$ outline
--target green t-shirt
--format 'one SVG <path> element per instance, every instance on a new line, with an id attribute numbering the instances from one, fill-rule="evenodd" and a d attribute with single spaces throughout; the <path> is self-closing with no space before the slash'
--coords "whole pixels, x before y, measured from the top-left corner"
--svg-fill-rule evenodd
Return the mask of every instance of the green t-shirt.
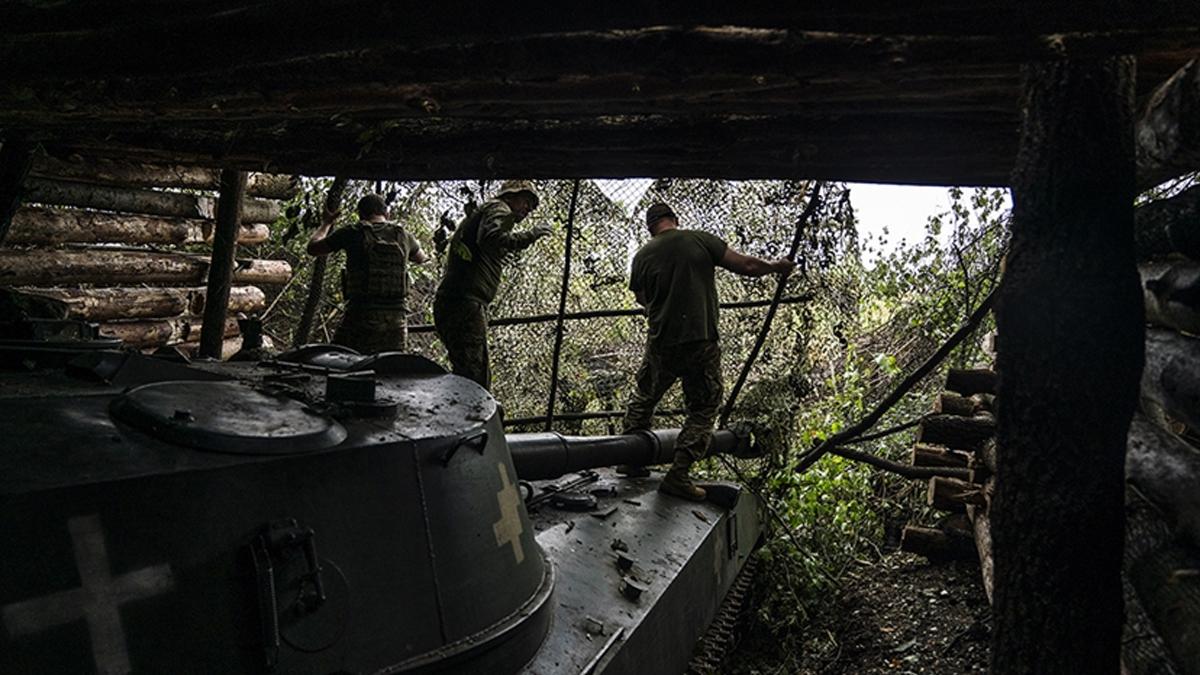
<path id="1" fill-rule="evenodd" d="M 633 259 L 629 287 L 644 299 L 648 318 L 650 342 L 660 348 L 693 341 L 718 339 L 718 302 L 715 284 L 715 267 L 724 255 L 728 244 L 716 236 L 696 230 L 671 229 L 659 233 L 637 251 Z"/>
<path id="2" fill-rule="evenodd" d="M 488 304 L 495 298 L 500 284 L 503 265 L 509 254 L 526 248 L 537 239 L 537 235 L 529 230 L 514 232 L 515 217 L 508 205 L 500 199 L 493 199 L 484 203 L 458 225 L 450 242 L 444 275 L 437 292 L 437 296 L 458 299 L 466 299 Z"/>

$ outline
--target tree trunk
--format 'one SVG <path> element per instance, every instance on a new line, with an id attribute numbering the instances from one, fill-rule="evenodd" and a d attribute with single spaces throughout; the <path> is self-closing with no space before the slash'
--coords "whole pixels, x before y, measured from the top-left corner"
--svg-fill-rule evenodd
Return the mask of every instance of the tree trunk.
<path id="1" fill-rule="evenodd" d="M 1135 416 L 1129 432 L 1128 452 L 1125 463 L 1127 480 L 1160 509 L 1176 529 L 1194 545 L 1200 549 L 1200 451 L 1140 415 Z"/>
<path id="2" fill-rule="evenodd" d="M 26 202 L 175 217 L 213 219 L 217 210 L 217 200 L 208 196 L 197 196 L 184 193 L 102 186 L 79 182 L 55 181 L 39 178 L 26 180 Z M 244 223 L 271 223 L 279 217 L 281 210 L 278 202 L 258 199 L 244 201 L 242 217 Z"/>
<path id="3" fill-rule="evenodd" d="M 236 241 L 242 215 L 247 176 L 246 172 L 225 169 L 221 174 L 218 206 L 211 261 L 207 282 L 203 315 L 203 327 L 200 338 L 199 357 L 220 359 L 223 339 L 223 324 L 226 317 L 237 247 Z"/>
<path id="4" fill-rule="evenodd" d="M 0 149 L 0 244 L 5 242 L 14 216 L 24 199 L 24 184 L 27 180 L 33 157 L 33 146 L 22 140 L 10 139 L 5 139 Z"/>
<path id="5" fill-rule="evenodd" d="M 927 416 L 923 419 L 916 435 L 918 441 L 927 444 L 942 445 L 952 448 L 974 452 L 979 449 L 984 442 L 993 437 L 996 432 L 996 420 L 990 413 L 980 413 L 970 417 L 941 414 Z"/>
<path id="6" fill-rule="evenodd" d="M 1168 180 L 1200 169 L 1200 63 L 1194 59 L 1154 91 L 1137 125 L 1137 188 L 1144 190 Z"/>
<path id="7" fill-rule="evenodd" d="M 77 155 L 61 159 L 42 154 L 36 157 L 30 175 L 42 178 L 104 184 L 122 187 L 184 188 L 206 190 L 218 190 L 220 170 L 200 167 L 146 163 L 106 158 L 83 158 Z M 247 180 L 247 196 L 284 200 L 292 199 L 299 191 L 299 177 L 281 174 L 251 173 Z"/>
<path id="8" fill-rule="evenodd" d="M 209 262 L 195 256 L 185 254 L 96 248 L 73 250 L 32 250 L 28 251 L 0 250 L 0 286 L 43 286 L 81 284 L 114 285 L 157 283 L 179 285 L 204 283 Z M 284 260 L 241 260 L 235 268 L 233 278 L 236 283 L 277 285 L 286 283 L 291 274 L 291 266 Z"/>
<path id="9" fill-rule="evenodd" d="M 994 394 L 996 390 L 996 375 L 993 370 L 981 368 L 971 369 L 960 369 L 952 368 L 947 372 L 946 389 L 964 396 L 969 396 L 982 393 Z"/>
<path id="10" fill-rule="evenodd" d="M 1146 360 L 1141 382 L 1142 407 L 1152 418 L 1161 419 L 1163 414 L 1195 430 L 1200 430 L 1200 339 L 1187 336 L 1169 330 L 1151 329 L 1146 332 Z"/>
<path id="11" fill-rule="evenodd" d="M 968 504 L 966 512 L 973 525 L 974 541 L 980 564 L 982 581 L 989 603 L 993 603 L 994 583 L 994 562 L 992 550 L 992 539 L 990 522 L 986 508 Z"/>
<path id="12" fill-rule="evenodd" d="M 13 220 L 12 229 L 4 243 L 27 245 L 55 245 L 66 243 L 173 244 L 178 245 L 212 242 L 213 221 L 196 219 L 147 216 L 132 214 L 121 214 L 46 207 L 27 207 L 19 210 Z M 238 243 L 257 244 L 266 241 L 270 233 L 266 224 L 241 225 L 238 234 Z"/>
<path id="13" fill-rule="evenodd" d="M 996 675 L 1070 672 L 1117 675 L 1119 668 L 1122 604 L 1120 578 L 1125 446 L 1142 364 L 1144 316 L 1133 251 L 1133 61 L 1125 57 L 1083 61 L 1049 61 L 1024 66 L 1020 152 L 1013 178 L 1012 238 L 997 311 L 999 416 L 995 494 L 988 513 L 995 557 L 994 616 L 990 671 Z"/>
<path id="14" fill-rule="evenodd" d="M 328 256 L 319 256 L 314 260 L 307 294 L 301 316 L 293 335 L 293 347 L 299 347 L 307 342 L 318 310 L 323 296 L 324 280 Z M 324 210 L 328 212 L 335 212 L 339 210 L 343 194 L 348 182 L 345 177 L 336 177 L 331 184 L 324 203 Z"/>
<path id="15" fill-rule="evenodd" d="M 927 505 L 940 510 L 957 513 L 964 512 L 966 505 L 986 506 L 988 498 L 982 486 L 962 479 L 949 477 L 934 477 L 929 479 L 927 494 Z"/>
<path id="16" fill-rule="evenodd" d="M 1148 263 L 1139 266 L 1139 272 L 1143 283 L 1147 322 L 1161 326 L 1200 335 L 1200 263 L 1190 262 L 1170 262 Z M 1196 223 L 1196 232 L 1200 235 L 1200 223 Z"/>
<path id="17" fill-rule="evenodd" d="M 1122 664 L 1122 675 L 1180 675 L 1175 667 L 1165 643 L 1154 626 L 1128 577 L 1127 571 L 1122 577 L 1123 595 L 1126 617 L 1123 631 L 1121 656 Z"/>
<path id="18" fill-rule="evenodd" d="M 906 525 L 902 531 L 899 549 L 937 561 L 974 559 L 976 555 L 975 543 L 972 538 L 956 531 L 951 531 L 914 525 Z"/>

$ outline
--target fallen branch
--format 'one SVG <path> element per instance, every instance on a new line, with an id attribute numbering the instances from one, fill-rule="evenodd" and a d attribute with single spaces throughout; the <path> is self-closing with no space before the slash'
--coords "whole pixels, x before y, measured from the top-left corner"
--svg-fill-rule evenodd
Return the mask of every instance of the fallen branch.
<path id="1" fill-rule="evenodd" d="M 933 478 L 954 478 L 966 480 L 970 470 L 963 468 L 941 467 L 918 467 L 886 459 L 864 452 L 841 446 L 836 446 L 829 449 L 829 453 L 848 459 L 864 463 L 889 472 L 911 479 L 925 480 Z"/>

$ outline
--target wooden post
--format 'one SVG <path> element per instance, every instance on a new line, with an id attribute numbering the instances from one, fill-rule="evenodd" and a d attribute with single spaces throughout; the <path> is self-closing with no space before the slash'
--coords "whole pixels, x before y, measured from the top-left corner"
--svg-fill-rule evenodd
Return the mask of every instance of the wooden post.
<path id="1" fill-rule="evenodd" d="M 212 260 L 209 268 L 198 357 L 221 359 L 225 323 L 236 252 L 236 241 L 241 222 L 242 205 L 248 174 L 243 171 L 223 170 L 220 177 L 219 198 L 213 242 Z"/>
<path id="2" fill-rule="evenodd" d="M 563 272 L 561 281 L 560 296 L 555 331 L 555 339 L 552 356 L 552 367 L 545 425 L 544 430 L 551 431 L 554 418 L 558 375 L 560 366 L 561 348 L 564 337 L 566 304 L 571 270 L 572 248 L 574 229 L 574 223 L 581 181 L 577 178 L 573 183 L 573 187 L 569 205 L 566 229 L 566 237 Z"/>
<path id="3" fill-rule="evenodd" d="M 1020 147 L 1012 181 L 1013 199 L 1012 242 L 997 308 L 997 332 L 1003 336 L 998 354 L 997 484 L 988 515 L 994 548 L 994 629 L 991 654 L 992 674 L 1080 672 L 1115 675 L 1119 672 L 1123 616 L 1121 577 L 1125 444 L 1136 402 L 1143 357 L 1143 308 L 1134 256 L 1133 201 L 1135 195 L 1133 134 L 1134 62 L 1129 56 L 1099 59 L 1042 62 L 1024 66 Z"/>
<path id="4" fill-rule="evenodd" d="M 19 207 L 22 199 L 22 186 L 29 172 L 33 157 L 32 146 L 23 140 L 7 139 L 0 148 L 0 245 L 4 242 L 14 215 Z"/>

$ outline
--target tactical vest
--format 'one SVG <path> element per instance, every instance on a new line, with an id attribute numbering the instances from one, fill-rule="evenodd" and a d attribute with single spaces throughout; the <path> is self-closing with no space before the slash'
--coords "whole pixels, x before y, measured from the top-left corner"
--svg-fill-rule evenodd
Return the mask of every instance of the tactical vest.
<path id="1" fill-rule="evenodd" d="M 343 292 L 346 299 L 361 302 L 402 304 L 406 300 L 408 288 L 406 267 L 408 255 L 403 230 L 398 226 L 391 223 L 371 223 L 361 222 L 354 226 L 361 233 L 363 254 L 361 265 L 347 265 L 343 272 Z"/>

